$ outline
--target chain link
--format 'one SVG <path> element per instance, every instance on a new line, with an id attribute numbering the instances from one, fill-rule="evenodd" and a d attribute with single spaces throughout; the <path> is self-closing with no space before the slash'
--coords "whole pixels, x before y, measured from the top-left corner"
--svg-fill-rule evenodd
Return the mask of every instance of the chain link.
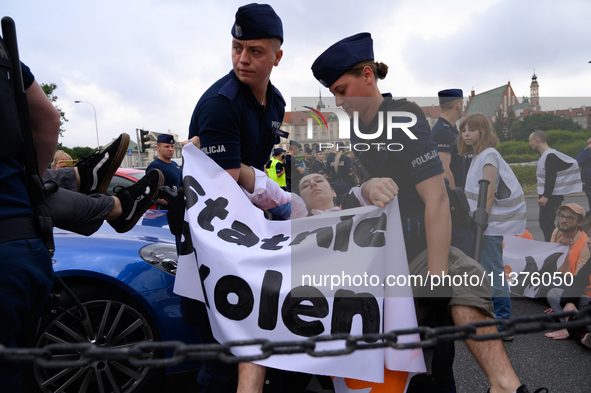
<path id="1" fill-rule="evenodd" d="M 591 305 L 576 312 L 566 312 L 549 315 L 540 315 L 503 320 L 496 319 L 472 323 L 460 326 L 450 326 L 433 328 L 421 326 L 416 328 L 392 331 L 387 333 L 376 333 L 359 335 L 339 334 L 320 336 L 305 340 L 272 342 L 265 339 L 258 339 L 227 342 L 223 344 L 188 344 L 178 341 L 142 343 L 123 348 L 107 348 L 88 343 L 64 344 L 50 344 L 42 348 L 6 348 L 0 344 L 0 362 L 35 362 L 39 367 L 50 368 L 84 367 L 96 361 L 111 360 L 127 361 L 135 367 L 165 367 L 177 365 L 187 360 L 202 359 L 200 360 L 215 359 L 227 363 L 249 362 L 268 358 L 273 355 L 300 354 L 306 353 L 314 357 L 322 357 L 346 355 L 358 350 L 367 350 L 379 348 L 408 349 L 432 347 L 440 342 L 455 341 L 469 339 L 477 341 L 494 340 L 513 335 L 533 333 L 548 330 L 556 330 L 564 328 L 580 328 L 591 324 Z M 259 347 L 256 354 L 244 356 L 233 356 L 233 350 L 241 347 Z M 477 328 L 500 325 L 503 331 L 492 334 L 477 334 Z M 343 342 L 343 348 L 323 350 L 316 347 L 330 342 Z M 172 356 L 164 359 L 154 357 L 155 352 L 164 350 L 173 350 Z M 413 336 L 421 334 L 421 340 L 400 343 L 399 338 L 406 336 Z M 575 317 L 566 322 L 556 322 L 559 318 Z"/>

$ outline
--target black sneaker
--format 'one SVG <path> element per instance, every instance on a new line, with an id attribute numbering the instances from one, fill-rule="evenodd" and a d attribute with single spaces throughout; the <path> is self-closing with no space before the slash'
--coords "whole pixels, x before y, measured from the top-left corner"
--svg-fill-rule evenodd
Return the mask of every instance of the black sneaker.
<path id="1" fill-rule="evenodd" d="M 115 172 L 119 167 L 126 153 L 129 144 L 130 136 L 126 133 L 122 133 L 108 148 L 96 152 L 90 156 L 86 157 L 76 164 L 80 178 L 80 183 L 79 192 L 89 195 L 96 193 L 105 193 Z"/>
<path id="2" fill-rule="evenodd" d="M 152 169 L 146 175 L 133 185 L 117 190 L 115 196 L 120 200 L 122 209 L 122 215 L 115 219 L 108 222 L 117 232 L 122 233 L 130 230 L 151 205 L 155 203 L 153 200 L 157 196 L 159 188 L 163 186 L 164 182 L 164 174 L 158 169 Z"/>

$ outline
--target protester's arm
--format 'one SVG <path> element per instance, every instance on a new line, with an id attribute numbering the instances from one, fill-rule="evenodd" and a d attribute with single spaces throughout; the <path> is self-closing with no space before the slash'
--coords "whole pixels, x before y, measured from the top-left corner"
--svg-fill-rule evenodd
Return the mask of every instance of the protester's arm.
<path id="1" fill-rule="evenodd" d="M 428 267 L 431 275 L 447 274 L 449 266 L 448 262 L 451 239 L 451 219 L 449 206 L 449 202 L 442 173 L 419 182 L 416 186 L 417 191 L 425 204 L 425 230 L 427 239 L 428 259 Z"/>
<path id="2" fill-rule="evenodd" d="M 558 164 L 559 158 L 554 154 L 551 153 L 547 155 L 545 166 L 545 179 L 543 197 L 548 198 L 553 195 L 552 194 L 555 186 L 558 168 Z"/>
<path id="3" fill-rule="evenodd" d="M 32 85 L 27 88 L 26 91 L 30 121 L 32 132 L 33 140 L 37 156 L 39 176 L 42 177 L 52 160 L 56 149 L 59 135 L 60 121 L 60 114 L 49 100 L 37 81 L 33 81 Z"/>
<path id="4" fill-rule="evenodd" d="M 490 164 L 484 166 L 483 171 L 483 178 L 489 181 L 490 183 L 488 187 L 487 194 L 486 210 L 489 215 L 491 214 L 492 207 L 494 203 L 496 186 L 497 174 L 497 168 Z"/>

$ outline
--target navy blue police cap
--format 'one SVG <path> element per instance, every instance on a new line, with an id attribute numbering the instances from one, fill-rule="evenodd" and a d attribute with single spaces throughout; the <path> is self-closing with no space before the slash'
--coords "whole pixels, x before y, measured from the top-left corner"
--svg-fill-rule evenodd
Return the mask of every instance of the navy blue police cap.
<path id="1" fill-rule="evenodd" d="M 439 100 L 440 105 L 457 99 L 459 98 L 463 98 L 463 91 L 460 89 L 446 89 L 438 92 Z"/>
<path id="2" fill-rule="evenodd" d="M 276 156 L 281 154 L 285 151 L 281 148 L 276 148 L 275 150 L 274 148 L 273 155 Z"/>
<path id="3" fill-rule="evenodd" d="M 290 141 L 290 145 L 297 146 L 295 147 L 301 148 L 301 144 L 296 141 L 292 140 Z"/>
<path id="4" fill-rule="evenodd" d="M 308 146 L 306 146 L 304 150 L 306 154 L 307 152 L 308 154 L 313 152 L 313 150 Z"/>
<path id="5" fill-rule="evenodd" d="M 232 27 L 231 33 L 234 38 L 241 40 L 251 40 L 267 38 L 278 38 L 283 44 L 283 30 L 282 21 L 271 6 L 267 4 L 262 4 L 253 3 L 240 7 L 236 13 L 235 17 L 235 21 Z"/>
<path id="6" fill-rule="evenodd" d="M 172 135 L 168 134 L 160 134 L 157 139 L 157 143 L 175 144 L 174 138 Z"/>
<path id="7" fill-rule="evenodd" d="M 374 60 L 373 45 L 373 41 L 370 33 L 359 33 L 343 39 L 332 45 L 319 56 L 314 62 L 311 68 L 314 75 L 317 80 L 326 87 L 330 87 L 335 82 L 344 74 L 360 62 Z"/>

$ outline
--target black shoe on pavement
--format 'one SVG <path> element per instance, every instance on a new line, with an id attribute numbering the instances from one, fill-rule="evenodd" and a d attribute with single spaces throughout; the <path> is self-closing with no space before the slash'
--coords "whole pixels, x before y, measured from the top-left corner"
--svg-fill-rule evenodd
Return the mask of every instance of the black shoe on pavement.
<path id="1" fill-rule="evenodd" d="M 123 132 L 110 146 L 87 157 L 86 157 L 76 164 L 80 178 L 80 183 L 79 192 L 89 195 L 96 193 L 105 193 L 115 172 L 119 167 L 126 153 L 130 140 L 130 136 Z"/>
<path id="2" fill-rule="evenodd" d="M 117 232 L 122 233 L 130 230 L 151 205 L 155 203 L 153 200 L 157 196 L 159 188 L 163 186 L 164 182 L 164 174 L 158 169 L 152 169 L 146 175 L 133 185 L 124 188 L 122 187 L 117 190 L 115 195 L 120 201 L 122 209 L 122 214 L 117 218 L 108 222 Z"/>

